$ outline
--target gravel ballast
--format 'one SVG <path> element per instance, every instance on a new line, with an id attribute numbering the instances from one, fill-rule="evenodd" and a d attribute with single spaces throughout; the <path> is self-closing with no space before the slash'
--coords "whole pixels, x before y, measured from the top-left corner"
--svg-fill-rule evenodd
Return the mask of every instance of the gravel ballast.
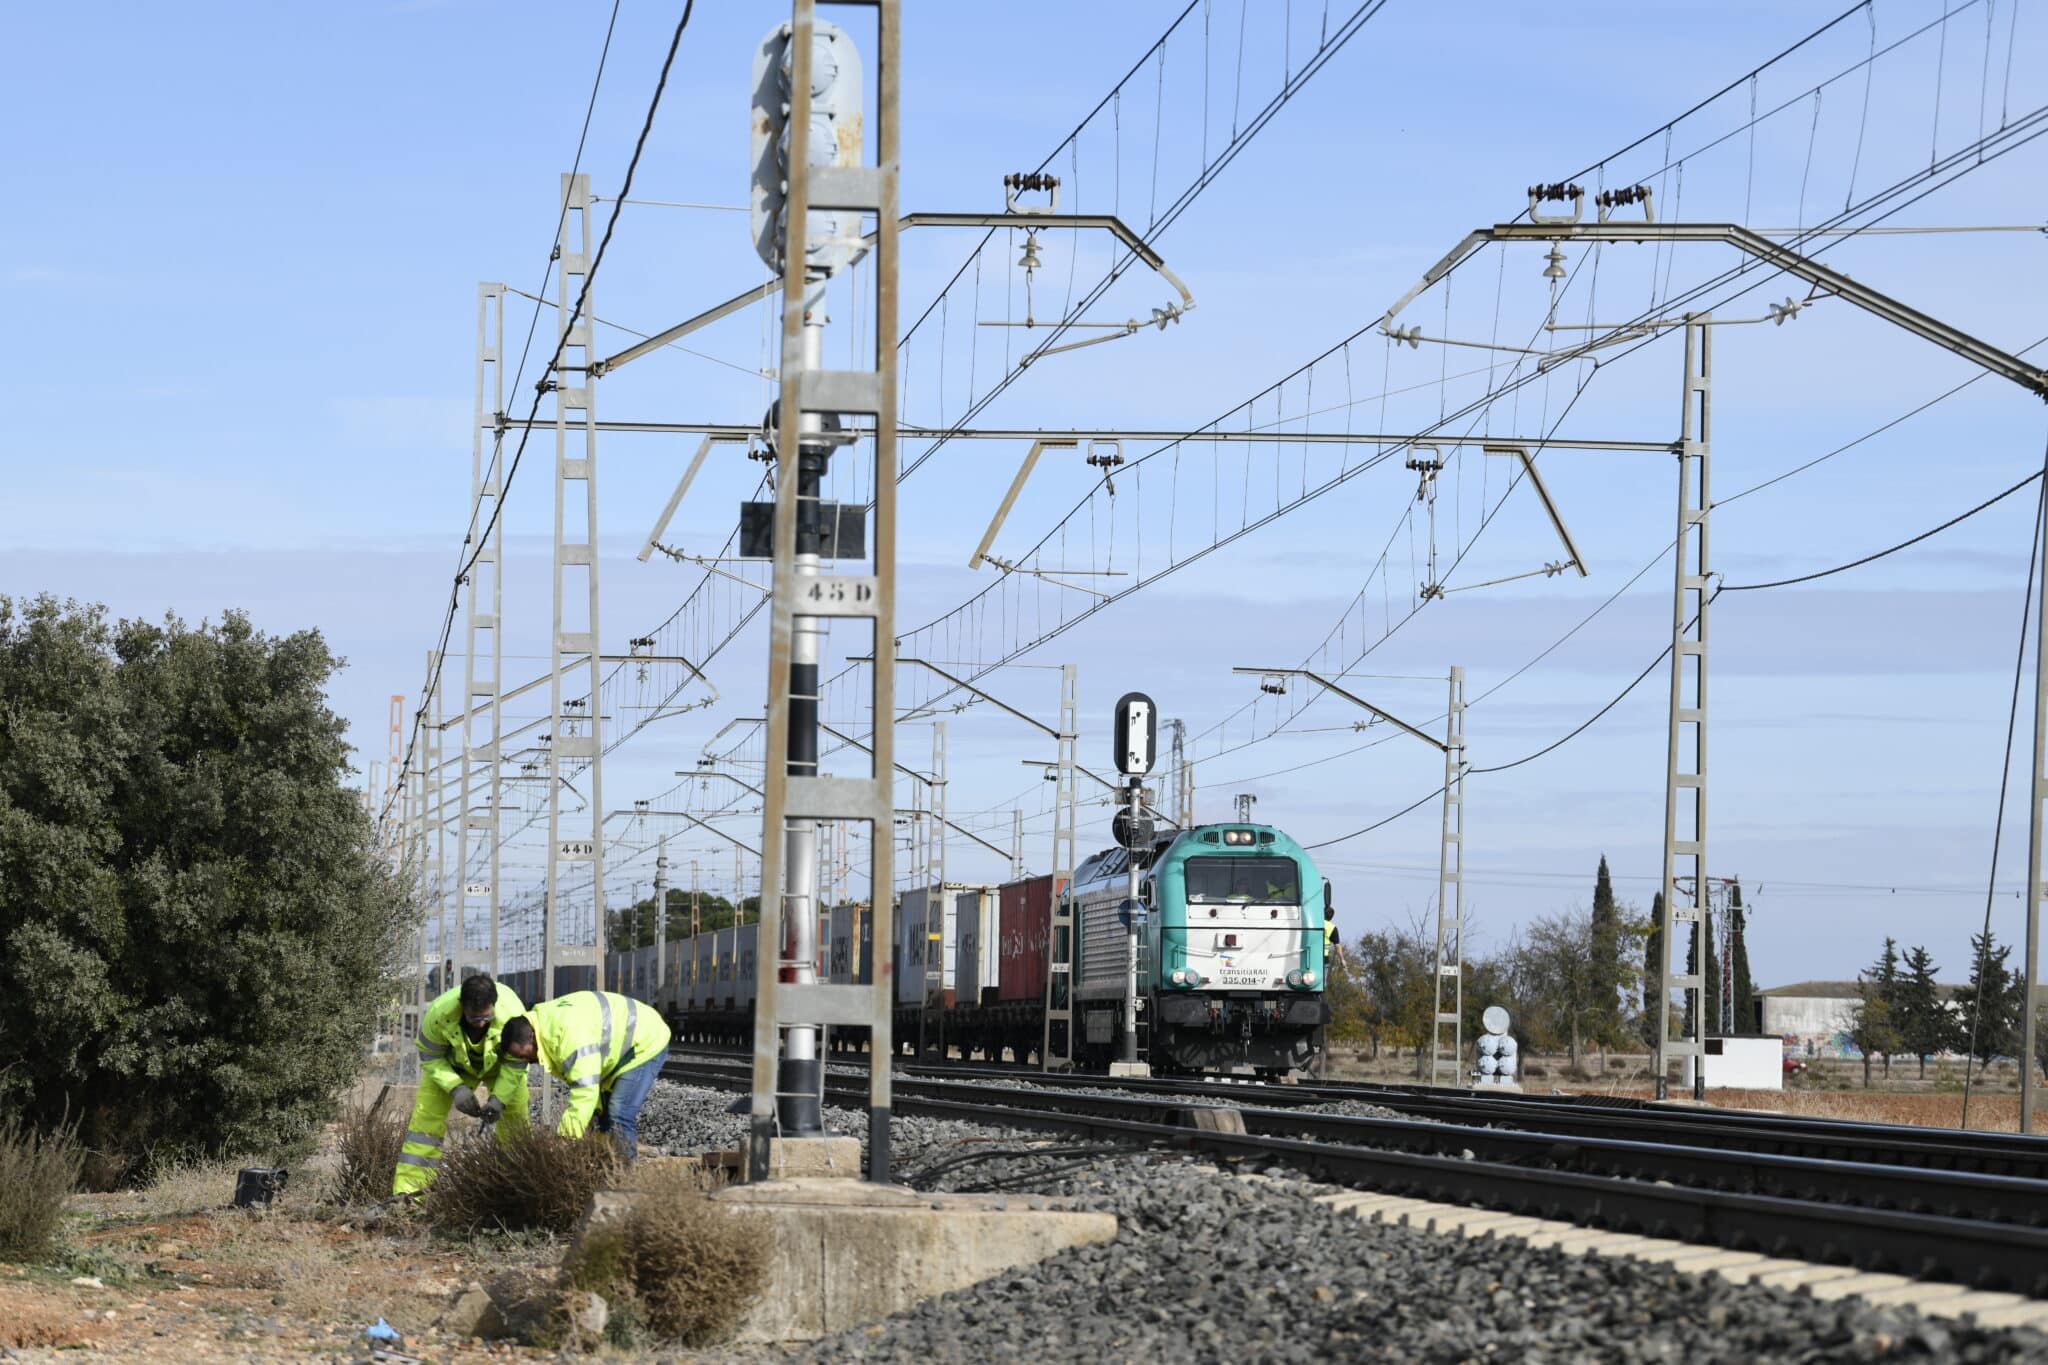
<path id="1" fill-rule="evenodd" d="M 1426 1232 L 1364 1220 L 1314 1201 L 1330 1189 L 1276 1168 L 1247 1177 L 1187 1156 L 984 1125 L 898 1116 L 891 1128 L 897 1178 L 923 1189 L 1059 1196 L 1119 1215 L 1119 1236 L 930 1301 L 910 1312 L 812 1344 L 799 1357 L 816 1361 L 932 1362 L 1021 1358 L 1046 1360 L 1271 1362 L 1352 1360 L 1587 1362 L 2048 1361 L 2048 1336 L 1929 1318 L 1852 1299 L 1833 1301 L 1676 1271 L 1667 1266 Z M 744 1118 L 725 1113 L 732 1095 L 661 1082 L 641 1115 L 646 1140 L 676 1152 L 730 1144 L 744 1131 Z M 866 1118 L 855 1110 L 826 1110 L 827 1129 L 860 1136 Z"/>

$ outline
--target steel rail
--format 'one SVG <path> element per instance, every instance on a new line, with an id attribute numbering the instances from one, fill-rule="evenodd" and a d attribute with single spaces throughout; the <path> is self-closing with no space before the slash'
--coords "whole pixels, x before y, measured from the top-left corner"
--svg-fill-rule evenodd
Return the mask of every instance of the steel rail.
<path id="1" fill-rule="evenodd" d="M 1772 1254 L 2035 1294 L 2048 1293 L 2048 1230 L 2040 1227 L 1563 1169 L 1480 1155 L 1472 1139 L 1507 1135 L 1451 1128 L 1461 1151 L 1452 1155 L 1356 1144 L 1359 1136 L 1433 1125 L 1319 1114 L 1317 1128 L 1351 1135 L 1342 1143 L 1251 1130 L 1274 1120 L 1299 1121 L 1308 1115 L 1243 1110 L 1247 1131 L 1242 1134 L 1195 1128 L 1192 1112 L 1216 1107 L 1167 1100 L 955 1081 L 914 1080 L 897 1086 L 896 1112 L 1083 1134 L 1197 1151 L 1225 1160 L 1283 1164 L 1321 1180 Z M 723 1089 L 743 1088 L 745 1080 L 723 1063 L 670 1062 L 663 1077 Z M 836 1074 L 826 1080 L 827 1098 L 858 1103 L 858 1087 Z"/>
<path id="2" fill-rule="evenodd" d="M 1117 1079 L 1116 1088 L 1149 1093 L 1169 1093 L 1285 1108 L 1355 1099 L 1450 1123 L 1536 1125 L 1563 1136 L 1680 1140 L 1690 1145 L 1734 1147 L 1746 1151 L 2048 1180 L 2048 1138 L 1719 1109 L 1666 1106 L 1647 1101 L 1593 1096 L 1543 1096 L 1372 1084 L 1289 1084 L 1154 1077 Z M 1028 1073 L 1030 1084 L 1049 1087 L 1107 1085 L 1103 1077 L 1067 1076 L 986 1065 L 936 1066 L 920 1063 L 902 1068 L 911 1073 L 1006 1081 Z"/>

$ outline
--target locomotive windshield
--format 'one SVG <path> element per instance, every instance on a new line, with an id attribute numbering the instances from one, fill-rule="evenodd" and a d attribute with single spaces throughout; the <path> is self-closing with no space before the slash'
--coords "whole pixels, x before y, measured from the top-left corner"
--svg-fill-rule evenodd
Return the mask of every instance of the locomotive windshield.
<path id="1" fill-rule="evenodd" d="M 1191 857 L 1185 863 L 1186 896 L 1189 903 L 1269 903 L 1298 904 L 1300 899 L 1298 868 L 1294 860 L 1283 857 Z"/>

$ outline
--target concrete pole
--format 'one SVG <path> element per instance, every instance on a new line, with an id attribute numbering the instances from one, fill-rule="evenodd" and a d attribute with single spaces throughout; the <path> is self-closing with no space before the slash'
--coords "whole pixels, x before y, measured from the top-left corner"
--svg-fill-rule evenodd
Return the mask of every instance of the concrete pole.
<path id="1" fill-rule="evenodd" d="M 2048 553 L 2041 558 L 2036 647 L 2036 693 L 2030 819 L 2027 910 L 2022 975 L 2024 979 L 2020 1090 L 2020 1132 L 2033 1133 L 2038 1035 L 2036 992 L 2039 963 L 2039 931 L 2044 892 L 2044 802 L 2048 802 L 2048 670 L 2043 670 L 2043 659 L 2048 657 Z M 2042 518 L 2043 545 L 2048 547 L 2048 515 Z"/>

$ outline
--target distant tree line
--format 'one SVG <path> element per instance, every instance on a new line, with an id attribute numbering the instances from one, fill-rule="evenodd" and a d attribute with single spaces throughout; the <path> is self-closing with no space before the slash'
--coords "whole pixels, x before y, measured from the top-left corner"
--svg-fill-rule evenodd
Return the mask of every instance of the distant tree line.
<path id="1" fill-rule="evenodd" d="M 1534 918 L 1496 951 L 1468 955 L 1464 965 L 1463 1031 L 1467 1040 L 1481 1032 L 1480 1015 L 1487 1005 L 1500 1004 L 1510 1011 L 1516 1036 L 1530 1050 L 1565 1053 L 1575 1067 L 1587 1053 L 1654 1044 L 1657 1017 L 1662 897 L 1656 895 L 1646 916 L 1616 899 L 1606 858 L 1600 858 L 1590 905 Z M 1382 1046 L 1416 1048 L 1418 1074 L 1432 1037 L 1436 947 L 1433 923 L 1418 915 L 1405 925 L 1359 933 L 1348 939 L 1331 971 L 1332 1038 L 1369 1047 L 1376 1056 Z M 1735 927 L 1733 1023 L 1753 1019 L 1755 991 L 1740 933 L 1743 911 L 1739 887 L 1734 887 L 1728 909 Z M 1725 1032 L 1720 1007 L 1722 966 L 1709 939 L 1707 971 L 1707 1032 Z"/>
<path id="2" fill-rule="evenodd" d="M 631 906 L 607 912 L 607 947 L 613 950 L 652 946 L 657 942 L 656 901 L 652 894 L 639 899 Z M 697 892 L 699 930 L 706 932 L 727 928 L 736 923 L 751 923 L 759 919 L 759 895 L 742 898 L 737 913 L 729 899 L 706 892 Z M 686 888 L 666 888 L 667 916 L 666 939 L 673 943 L 689 937 L 691 933 L 691 892 Z"/>
<path id="3" fill-rule="evenodd" d="M 2008 966 L 2012 946 L 1999 944 L 1989 931 L 1971 936 L 1971 975 L 1963 990 L 1950 1001 L 1937 983 L 1937 965 L 1923 945 L 1900 952 L 1896 940 L 1887 936 L 1877 960 L 1858 977 L 1859 996 L 1848 1039 L 1862 1053 L 1866 1088 L 1871 1082 L 1874 1060 L 1881 1058 L 1884 1076 L 1894 1055 L 1917 1059 L 1922 1078 L 1929 1058 L 1945 1054 L 1964 1053 L 1987 1065 L 1997 1058 L 2019 1054 L 2026 995 L 2023 973 Z"/>

